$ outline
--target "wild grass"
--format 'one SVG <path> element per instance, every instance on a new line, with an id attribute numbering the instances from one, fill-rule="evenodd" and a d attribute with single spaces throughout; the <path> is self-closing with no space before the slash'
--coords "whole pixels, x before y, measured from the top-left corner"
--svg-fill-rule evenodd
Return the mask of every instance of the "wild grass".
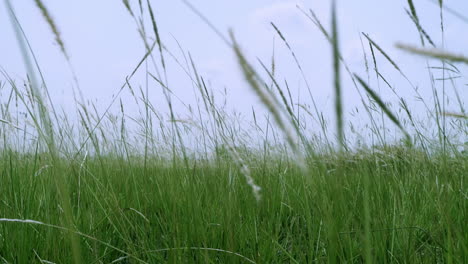
<path id="1" fill-rule="evenodd" d="M 257 263 L 309 262 L 363 262 L 367 243 L 373 262 L 433 263 L 444 262 L 463 263 L 466 259 L 466 192 L 463 183 L 466 172 L 466 159 L 436 157 L 428 159 L 424 154 L 401 147 L 383 150 L 375 153 L 362 152 L 349 157 L 339 164 L 334 157 L 322 157 L 320 164 L 309 160 L 312 173 L 305 178 L 299 168 L 287 157 L 271 157 L 263 167 L 253 167 L 262 158 L 247 154 L 252 175 L 260 186 L 265 186 L 258 202 L 237 167 L 228 159 L 220 159 L 214 164 L 193 161 L 190 168 L 168 166 L 170 160 L 152 160 L 147 167 L 116 156 L 102 157 L 101 161 L 89 158 L 81 164 L 63 160 L 59 161 L 69 189 L 75 224 L 72 228 L 59 228 L 54 226 L 63 226 L 63 202 L 54 184 L 54 174 L 47 157 L 9 152 L 3 154 L 1 168 L 2 217 L 8 219 L 30 219 L 48 224 L 1 222 L 2 246 L 0 255 L 10 263 L 28 263 L 37 261 L 34 251 L 42 258 L 57 263 L 71 262 L 73 258 L 66 236 L 69 232 L 80 232 L 81 258 L 83 263 L 97 262 L 110 263 L 123 257 L 153 263 L 167 262 L 176 263 L 244 263 L 243 258 L 220 251 L 205 251 L 203 247 L 234 252 Z M 365 238 L 364 223 L 365 213 L 364 206 L 368 206 L 370 236 Z M 365 191 L 365 179 L 369 179 L 369 188 Z M 340 172 L 336 165 L 344 166 Z"/>
<path id="2" fill-rule="evenodd" d="M 0 262 L 5 263 L 468 263 L 468 191 L 466 184 L 468 157 L 457 141 L 467 135 L 467 115 L 457 84 L 451 77 L 463 75 L 457 63 L 466 63 L 466 58 L 439 48 L 427 51 L 425 41 L 436 47 L 434 39 L 425 31 L 413 1 L 408 1 L 410 18 L 419 33 L 422 47 L 397 46 L 411 53 L 427 57 L 426 68 L 432 79 L 435 71 L 443 71 L 442 85 L 432 83 L 433 101 L 423 98 L 401 65 L 368 34 L 362 33 L 370 48 L 363 47 L 367 81 L 350 68 L 340 51 L 339 17 L 333 3 L 330 32 L 312 10 L 298 9 L 318 28 L 330 45 L 330 69 L 334 74 L 335 114 L 336 128 L 332 131 L 314 99 L 314 85 L 308 82 L 300 60 L 286 36 L 275 23 L 270 23 L 290 54 L 305 83 L 312 106 L 294 101 L 288 81 L 279 80 L 275 72 L 276 60 L 272 55 L 271 70 L 261 59 L 253 60 L 243 52 L 232 31 L 228 40 L 195 6 L 183 1 L 230 48 L 239 65 L 243 79 L 264 106 L 265 112 L 252 109 L 253 120 L 245 121 L 225 109 L 225 105 L 198 70 L 192 56 L 178 45 L 183 58 L 177 57 L 161 36 L 151 1 L 134 3 L 124 0 L 123 5 L 136 24 L 145 48 L 144 54 L 123 82 L 109 105 L 100 107 L 77 99 L 77 117 L 74 121 L 68 113 L 60 113 L 48 95 L 48 89 L 33 51 L 10 2 L 6 1 L 28 73 L 24 80 L 15 80 L 3 68 L 1 72 L 0 93 L 9 95 L 0 101 Z M 358 93 L 370 123 L 370 135 L 378 141 L 353 147 L 353 124 L 347 124 L 343 93 L 348 83 L 343 81 L 342 67 Z M 423 123 L 416 119 L 406 99 L 399 95 L 377 62 L 379 54 L 397 71 L 423 103 L 430 122 L 437 128 L 429 133 Z M 172 89 L 169 72 L 172 66 L 179 67 L 196 92 L 196 107 L 182 103 Z M 398 100 L 399 105 L 391 105 L 371 83 L 366 51 L 371 53 L 376 79 L 383 82 Z M 41 1 L 35 1 L 66 57 L 64 40 L 46 7 Z M 149 85 L 160 88 L 167 105 L 167 112 L 160 111 L 149 98 Z M 126 101 L 118 97 L 127 90 L 135 103 L 139 116 L 128 116 Z M 445 103 L 450 99 L 444 89 L 450 85 L 455 93 L 458 110 L 449 112 Z M 136 89 L 132 81 L 137 72 L 143 72 L 148 80 L 155 82 Z M 443 40 L 443 12 L 448 8 L 439 0 Z M 388 141 L 386 134 L 394 128 L 397 141 Z M 312 121 L 321 126 L 313 132 L 306 124 Z M 185 116 L 175 107 L 176 100 L 184 108 Z M 145 24 L 151 25 L 152 33 L 147 34 Z M 118 101 L 117 112 L 111 110 Z"/>

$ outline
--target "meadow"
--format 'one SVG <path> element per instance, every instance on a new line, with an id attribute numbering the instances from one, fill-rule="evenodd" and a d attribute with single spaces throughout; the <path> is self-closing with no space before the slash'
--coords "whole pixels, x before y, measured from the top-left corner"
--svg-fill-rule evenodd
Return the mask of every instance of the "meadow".
<path id="1" fill-rule="evenodd" d="M 421 39 L 420 47 L 399 45 L 410 56 L 425 56 L 430 77 L 443 73 L 446 79 L 432 85 L 433 97 L 424 101 L 433 130 L 428 133 L 424 124 L 412 113 L 409 101 L 395 93 L 399 104 L 388 104 L 368 78 L 354 73 L 340 53 L 339 26 L 333 5 L 330 28 L 311 10 L 300 9 L 330 45 L 330 62 L 334 75 L 334 132 L 314 103 L 307 108 L 295 103 L 288 85 L 276 78 L 274 61 L 269 65 L 245 56 L 232 31 L 229 35 L 218 30 L 196 7 L 186 3 L 232 50 L 246 83 L 265 108 L 266 115 L 253 111 L 251 120 L 245 121 L 223 108 L 222 99 L 216 97 L 191 58 L 176 58 L 164 44 L 150 2 L 132 4 L 124 0 L 123 4 L 139 29 L 146 51 L 119 91 L 129 91 L 139 108 L 139 116 L 128 116 L 126 107 L 116 95 L 111 105 L 103 110 L 77 99 L 76 120 L 52 102 L 38 62 L 14 12 L 10 16 L 28 73 L 24 80 L 14 79 L 5 68 L 1 70 L 0 163 L 0 263 L 468 263 L 468 190 L 466 183 L 468 164 L 466 145 L 468 122 L 463 96 L 467 87 L 454 81 L 454 77 L 463 76 L 462 64 L 468 63 L 468 58 L 438 48 L 420 23 L 413 1 L 408 1 L 408 14 Z M 360 92 L 364 112 L 370 123 L 366 131 L 376 140 L 371 144 L 355 145 L 349 127 L 344 121 L 342 93 L 345 75 Z M 185 71 L 200 99 L 199 105 L 189 111 L 191 118 L 182 118 L 174 107 L 176 96 L 168 85 L 168 60 L 175 60 Z M 377 65 L 376 57 L 381 58 L 406 80 L 411 78 L 371 35 L 363 34 L 361 39 L 369 49 L 365 67 L 368 75 L 375 75 L 394 92 Z M 131 78 L 141 71 L 159 85 L 166 102 L 167 112 L 162 112 L 149 99 L 147 90 L 132 85 Z M 69 63 L 67 50 L 57 25 L 45 5 L 37 0 L 36 4 L 56 38 L 57 45 Z M 295 61 L 299 72 L 303 69 L 284 33 L 272 22 L 272 28 Z M 444 89 L 455 90 L 456 113 L 447 109 L 448 96 Z M 306 124 L 315 120 L 321 126 L 316 134 L 311 134 Z M 384 134 L 390 130 L 398 140 L 386 140 Z M 450 16 L 443 2 L 439 1 L 440 12 Z M 140 24 L 142 16 L 149 21 L 150 28 Z M 419 91 L 408 80 L 408 86 L 417 96 Z"/>

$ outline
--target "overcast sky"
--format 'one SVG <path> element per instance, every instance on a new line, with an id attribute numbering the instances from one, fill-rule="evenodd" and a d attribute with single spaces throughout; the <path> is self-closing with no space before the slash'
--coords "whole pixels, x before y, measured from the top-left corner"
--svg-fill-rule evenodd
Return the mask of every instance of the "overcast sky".
<path id="1" fill-rule="evenodd" d="M 285 0 L 223 1 L 194 0 L 190 2 L 227 36 L 228 29 L 233 29 L 238 42 L 254 64 L 257 57 L 270 64 L 274 45 L 278 76 L 287 80 L 295 97 L 299 96 L 301 103 L 310 103 L 303 80 L 289 53 L 272 28 L 269 22 L 273 22 L 278 26 L 290 43 L 303 67 L 319 107 L 326 113 L 333 113 L 333 107 L 331 49 L 324 37 L 296 6 L 314 10 L 328 29 L 330 20 L 330 1 L 295 1 Z M 85 98 L 98 101 L 100 107 L 106 107 L 145 52 L 145 48 L 137 31 L 137 27 L 120 0 L 82 0 L 78 1 L 42 0 L 50 12 L 60 31 Z M 393 48 L 397 42 L 419 45 L 419 37 L 415 27 L 406 13 L 407 1 L 381 0 L 337 1 L 341 52 L 353 71 L 365 76 L 363 53 L 361 45 L 360 32 L 366 32 L 393 57 L 425 97 L 431 95 L 425 60 Z M 180 0 L 151 1 L 163 42 L 173 54 L 182 60 L 183 56 L 175 40 L 179 42 L 185 53 L 190 52 L 200 72 L 221 96 L 225 87 L 228 94 L 229 105 L 244 111 L 258 106 L 259 102 L 245 83 L 239 72 L 233 53 L 213 31 Z M 49 28 L 32 0 L 13 0 L 12 4 L 38 59 L 55 102 L 66 109 L 73 101 L 72 87 L 74 83 L 66 62 L 59 49 Z M 24 65 L 6 8 L 5 1 L 0 3 L 0 64 L 13 78 L 24 79 Z M 468 25 L 445 12 L 445 27 L 446 48 L 457 53 L 468 53 Z M 442 44 L 438 6 L 429 0 L 415 1 L 421 24 L 440 48 Z M 188 79 L 174 62 L 169 57 L 169 87 L 186 103 L 195 105 L 192 87 Z M 377 55 L 381 71 L 396 88 L 397 92 L 410 100 L 414 109 L 423 109 L 420 103 L 416 101 L 409 85 L 381 56 Z M 345 110 L 350 113 L 355 105 L 359 105 L 358 94 L 344 73 L 344 90 Z M 443 1 L 453 9 L 463 14 L 468 14 L 468 0 Z M 150 87 L 155 105 L 162 105 L 163 99 L 158 86 L 153 82 Z M 145 85 L 144 74 L 139 74 L 132 81 L 133 86 Z M 465 103 L 467 98 L 465 79 L 458 86 Z M 394 101 L 389 90 L 382 87 L 381 92 L 388 101 Z M 153 32 L 145 9 L 144 17 L 149 35 Z M 123 102 L 131 106 L 133 100 L 124 95 Z M 137 1 L 129 0 L 134 10 L 138 13 Z M 377 82 L 371 78 L 371 85 L 377 89 Z M 453 103 L 453 111 L 460 109 Z M 364 49 L 369 52 L 367 43 Z"/>

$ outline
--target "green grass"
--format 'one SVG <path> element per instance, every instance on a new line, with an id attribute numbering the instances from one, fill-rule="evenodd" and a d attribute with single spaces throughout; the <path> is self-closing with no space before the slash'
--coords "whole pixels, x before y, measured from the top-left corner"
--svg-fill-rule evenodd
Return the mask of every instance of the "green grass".
<path id="1" fill-rule="evenodd" d="M 364 249 L 364 201 L 369 205 L 371 234 L 369 244 L 373 261 L 377 263 L 446 263 L 451 259 L 453 263 L 464 263 L 467 259 L 467 199 L 463 184 L 468 161 L 450 157 L 435 157 L 428 159 L 422 153 L 390 148 L 381 154 L 361 153 L 347 157 L 339 162 L 335 158 L 326 156 L 308 161 L 313 173 L 304 177 L 299 169 L 286 157 L 270 157 L 266 165 L 251 169 L 252 175 L 263 188 L 261 201 L 257 202 L 234 163 L 222 158 L 216 162 L 192 161 L 189 168 L 168 166 L 169 162 L 153 159 L 145 170 L 141 163 L 123 160 L 116 157 L 102 157 L 102 161 L 90 159 L 81 164 L 64 160 L 59 161 L 69 187 L 75 225 L 73 229 L 93 237 L 102 242 L 80 236 L 82 263 L 109 263 L 124 256 L 133 264 L 138 259 L 151 263 L 247 263 L 245 257 L 257 263 L 363 262 Z M 64 226 L 63 206 L 54 184 L 52 169 L 43 167 L 50 162 L 45 158 L 24 155 L 11 152 L 3 154 L 0 165 L 1 217 L 13 219 L 31 219 L 58 226 Z M 38 261 L 38 257 L 58 263 L 70 263 L 73 258 L 66 231 L 39 225 L 9 222 L 0 224 L 0 256 L 11 263 L 29 263 Z M 252 167 L 260 162 L 254 153 L 244 153 Z M 366 177 L 369 182 L 366 201 L 364 189 Z M 121 250 L 112 249 L 100 242 L 107 243 Z M 339 174 L 336 163 L 343 166 Z"/>
<path id="2" fill-rule="evenodd" d="M 229 40 L 195 7 L 184 1 L 232 50 L 247 84 L 265 107 L 267 114 L 252 110 L 253 121 L 244 122 L 224 108 L 197 68 L 190 55 L 179 60 L 165 44 L 149 1 L 135 8 L 129 1 L 122 1 L 129 14 L 136 22 L 146 50 L 144 55 L 117 93 L 129 92 L 141 116 L 128 116 L 125 103 L 120 99 L 119 114 L 110 110 L 119 97 L 114 97 L 111 104 L 100 108 L 77 100 L 77 121 L 55 110 L 61 108 L 52 102 L 32 48 L 14 13 L 9 12 L 30 77 L 23 87 L 2 68 L 0 90 L 10 96 L 0 102 L 0 263 L 468 263 L 468 190 L 466 186 L 468 156 L 458 148 L 459 139 L 448 134 L 467 135 L 467 116 L 455 82 L 443 79 L 443 85 L 432 84 L 433 104 L 421 97 L 435 131 L 428 131 L 412 112 L 406 100 L 398 95 L 377 63 L 376 56 L 382 56 L 419 96 L 418 88 L 412 83 L 402 67 L 367 34 L 362 34 L 368 42 L 377 79 L 383 81 L 392 91 L 400 104 L 396 106 L 383 99 L 370 80 L 366 53 L 367 81 L 352 71 L 340 52 L 338 15 L 333 7 L 331 34 L 314 12 L 300 9 L 330 43 L 331 69 L 334 73 L 336 131 L 331 131 L 323 114 L 317 107 L 301 61 L 283 33 L 275 24 L 271 24 L 290 54 L 306 85 L 311 105 L 294 103 L 288 82 L 276 79 L 274 53 L 270 70 L 260 58 L 257 65 L 244 54 L 232 31 Z M 344 72 L 352 81 L 371 123 L 364 135 L 378 139 L 353 148 L 353 130 L 345 122 L 342 93 L 348 84 L 342 81 Z M 169 68 L 174 62 L 184 70 L 184 78 L 191 79 L 199 103 L 182 116 L 175 106 L 177 96 L 169 85 Z M 466 63 L 466 58 L 449 52 L 399 45 L 406 51 L 438 59 L 426 62 L 426 70 L 431 74 L 442 71 L 447 78 L 463 74 L 453 63 Z M 57 26 L 42 1 L 34 1 L 59 42 L 61 51 L 71 64 Z M 159 112 L 149 99 L 149 85 L 160 88 L 167 103 L 168 112 Z M 408 1 L 409 15 L 420 34 L 421 44 L 433 39 L 423 29 L 413 1 Z M 454 88 L 459 110 L 448 112 L 445 104 L 449 99 L 444 87 Z M 151 83 L 136 90 L 132 78 L 142 67 Z M 304 124 L 314 119 L 319 126 L 314 132 Z M 146 18 L 152 31 L 148 33 L 139 22 Z M 386 141 L 394 129 L 396 142 Z M 441 20 L 444 8 L 440 0 Z"/>

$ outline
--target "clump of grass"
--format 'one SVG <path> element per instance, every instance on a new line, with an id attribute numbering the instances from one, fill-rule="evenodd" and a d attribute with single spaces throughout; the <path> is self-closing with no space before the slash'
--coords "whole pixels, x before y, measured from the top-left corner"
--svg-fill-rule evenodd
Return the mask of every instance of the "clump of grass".
<path id="1" fill-rule="evenodd" d="M 370 186 L 366 195 L 369 213 L 369 242 L 372 261 L 426 262 L 446 260 L 449 256 L 461 264 L 466 255 L 464 227 L 467 211 L 463 209 L 463 180 L 467 162 L 454 157 L 448 159 L 450 169 L 445 169 L 441 157 L 427 160 L 423 153 L 407 151 L 405 146 L 378 150 L 364 150 L 348 157 L 341 166 L 345 174 L 339 174 L 333 157 L 321 156 L 321 164 L 311 165 L 310 182 L 303 182 L 299 168 L 280 160 L 268 160 L 266 165 L 258 166 L 258 153 L 243 153 L 250 158 L 244 161 L 258 184 L 265 187 L 259 203 L 251 196 L 251 186 L 244 184 L 241 171 L 234 162 L 226 160 L 215 166 L 201 164 L 195 160 L 190 161 L 193 167 L 188 178 L 177 168 L 166 165 L 169 160 L 151 161 L 145 170 L 142 163 L 128 161 L 124 162 L 116 154 L 98 159 L 89 157 L 78 163 L 63 158 L 61 167 L 71 168 L 65 179 L 73 193 L 72 205 L 79 218 L 72 230 L 81 236 L 83 264 L 98 260 L 109 263 L 115 260 L 127 258 L 150 263 L 210 262 L 237 263 L 239 256 L 201 249 L 210 248 L 233 252 L 258 263 L 308 262 L 312 260 L 344 262 L 356 256 L 363 258 L 364 231 L 363 180 L 367 176 Z M 1 256 L 9 262 L 35 259 L 32 248 L 45 260 L 65 263 L 73 260 L 67 243 L 50 243 L 61 239 L 69 231 L 31 223 L 26 218 L 60 227 L 61 211 L 52 179 L 54 175 L 51 170 L 44 170 L 35 177 L 34 163 L 43 162 L 17 153 L 5 153 L 0 164 L 0 170 L 7 172 L 1 175 L 0 198 L 3 205 L 0 209 L 3 218 L 24 220 L 0 220 L 2 240 Z M 187 249 L 163 251 L 169 248 L 183 248 Z M 139 214 L 124 208 L 134 208 Z M 76 194 L 81 193 L 78 201 Z"/>
<path id="2" fill-rule="evenodd" d="M 214 89 L 197 68 L 192 56 L 177 43 L 183 58 L 179 59 L 163 39 L 150 1 L 138 1 L 140 12 L 134 12 L 129 1 L 123 0 L 123 4 L 136 23 L 146 49 L 138 64 L 126 78 L 109 105 L 101 113 L 96 105 L 77 101 L 79 120 L 75 125 L 66 114 L 60 115 L 52 105 L 50 111 L 43 100 L 41 88 L 35 76 L 35 70 L 29 56 L 24 33 L 10 5 L 11 16 L 28 71 L 24 89 L 2 69 L 6 82 L 0 83 L 0 91 L 11 89 L 7 101 L 0 101 L 0 222 L 0 259 L 6 263 L 52 262 L 57 263 L 332 263 L 364 262 L 369 263 L 466 263 L 468 258 L 466 221 L 468 217 L 466 184 L 467 156 L 456 148 L 439 150 L 413 143 L 406 123 L 372 86 L 370 79 L 366 82 L 353 72 L 340 53 L 335 0 L 332 4 L 331 31 L 327 31 L 314 12 L 303 12 L 325 37 L 332 49 L 333 89 L 335 93 L 335 113 L 339 151 L 331 148 L 323 115 L 316 106 L 312 115 L 307 105 L 293 101 L 288 80 L 280 82 L 275 74 L 277 65 L 273 54 L 271 70 L 258 58 L 271 83 L 264 81 L 231 33 L 230 41 L 198 10 L 188 2 L 183 2 L 212 28 L 233 52 L 246 82 L 267 110 L 262 124 L 262 116 L 252 108 L 253 123 L 244 123 L 238 113 L 225 110 L 226 102 L 215 96 Z M 341 66 L 348 73 L 372 123 L 370 135 L 380 138 L 381 145 L 365 145 L 355 148 L 345 145 L 347 138 L 342 97 Z M 382 80 L 399 100 L 399 111 L 404 111 L 422 143 L 432 140 L 431 135 L 422 134 L 405 98 L 400 97 L 378 65 L 376 55 L 380 54 L 417 90 L 401 67 L 367 34 L 363 34 L 369 45 L 377 80 Z M 173 104 L 178 98 L 166 72 L 173 61 L 193 86 L 198 106 L 182 104 L 187 110 L 186 117 L 177 112 Z M 468 61 L 465 57 L 445 52 L 400 46 L 408 51 L 445 61 L 442 67 L 427 67 L 428 71 L 437 70 L 461 75 L 454 63 Z M 406 141 L 399 143 L 388 142 L 381 135 L 372 111 L 376 107 L 404 136 Z M 141 70 L 161 91 L 167 103 L 167 111 L 158 109 L 149 98 L 149 84 L 136 90 L 133 78 Z M 439 107 L 434 118 L 453 117 L 457 132 L 466 134 L 466 114 L 459 98 L 460 114 L 445 111 L 445 106 Z M 292 57 L 309 91 L 310 101 L 315 100 L 300 61 L 282 30 L 270 23 Z M 319 121 L 325 141 L 314 141 L 318 136 L 305 132 L 305 119 L 299 111 Z M 424 30 L 413 2 L 408 0 L 410 17 L 418 29 L 421 39 L 433 43 Z M 129 116 L 124 100 L 119 98 L 125 91 L 134 99 L 139 116 Z M 60 36 L 43 2 L 35 1 L 56 36 Z M 146 14 L 152 26 L 155 41 L 145 32 L 144 23 Z M 119 114 L 112 113 L 111 108 L 118 99 Z M 19 113 L 24 110 L 29 114 L 23 119 Z M 159 52 L 159 60 L 153 57 L 154 50 Z M 67 235 L 71 243 L 61 243 Z M 164 72 L 163 79 L 159 73 L 161 66 Z"/>

